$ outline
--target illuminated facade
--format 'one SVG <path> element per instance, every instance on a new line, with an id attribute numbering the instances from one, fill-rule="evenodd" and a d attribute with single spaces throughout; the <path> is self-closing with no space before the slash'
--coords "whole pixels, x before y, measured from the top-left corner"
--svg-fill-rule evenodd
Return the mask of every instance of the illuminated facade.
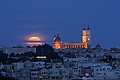
<path id="1" fill-rule="evenodd" d="M 58 33 L 57 36 L 54 36 L 54 41 L 53 46 L 55 49 L 59 49 L 70 48 L 90 48 L 91 46 L 91 41 L 90 28 L 88 27 L 89 28 L 84 28 L 82 32 L 82 42 L 80 43 L 71 43 L 67 42 L 63 43 L 61 38 L 60 37 Z"/>

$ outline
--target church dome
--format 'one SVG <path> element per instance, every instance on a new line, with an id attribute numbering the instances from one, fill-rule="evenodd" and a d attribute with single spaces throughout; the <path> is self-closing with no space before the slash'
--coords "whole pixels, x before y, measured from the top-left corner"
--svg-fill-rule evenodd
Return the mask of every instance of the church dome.
<path id="1" fill-rule="evenodd" d="M 89 26 L 87 29 L 88 30 L 90 30 Z"/>
<path id="2" fill-rule="evenodd" d="M 83 28 L 83 30 L 86 30 L 86 28 Z"/>
<path id="3" fill-rule="evenodd" d="M 101 45 L 98 43 L 95 48 L 97 49 L 101 49 Z"/>
<path id="4" fill-rule="evenodd" d="M 58 33 L 54 41 L 55 42 L 57 42 L 62 43 L 62 39 L 58 36 L 60 35 Z"/>

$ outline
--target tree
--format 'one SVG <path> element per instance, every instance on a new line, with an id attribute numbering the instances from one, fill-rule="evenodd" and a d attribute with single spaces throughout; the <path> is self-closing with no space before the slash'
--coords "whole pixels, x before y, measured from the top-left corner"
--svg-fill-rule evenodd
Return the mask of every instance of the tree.
<path id="1" fill-rule="evenodd" d="M 15 57 L 15 55 L 16 54 L 12 53 L 11 52 L 10 57 Z"/>
<path id="2" fill-rule="evenodd" d="M 20 57 L 20 54 L 18 53 L 17 52 L 16 57 Z"/>
<path id="3" fill-rule="evenodd" d="M 60 58 L 56 52 L 54 50 L 49 44 L 45 44 L 41 46 L 42 45 L 40 45 L 36 47 L 36 52 L 35 56 L 46 56 L 48 62 L 49 61 L 50 63 L 51 59 L 53 59 Z M 35 58 L 34 60 L 36 60 Z"/>
<path id="4" fill-rule="evenodd" d="M 91 55 L 87 54 L 86 57 L 91 58 Z"/>
<path id="5" fill-rule="evenodd" d="M 33 57 L 35 55 L 34 52 L 26 52 L 20 55 L 23 57 Z"/>
<path id="6" fill-rule="evenodd" d="M 0 80 L 16 80 L 13 78 L 7 77 L 1 76 L 0 75 Z"/>
<path id="7" fill-rule="evenodd" d="M 8 59 L 8 54 L 6 54 L 1 51 L 0 52 L 0 63 L 3 62 L 1 63 L 6 64 L 6 62 Z"/>

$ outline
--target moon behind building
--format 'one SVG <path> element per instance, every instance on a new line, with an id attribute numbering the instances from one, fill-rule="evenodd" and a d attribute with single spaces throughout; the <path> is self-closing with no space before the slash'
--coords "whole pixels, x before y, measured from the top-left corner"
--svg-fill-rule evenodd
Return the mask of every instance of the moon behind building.
<path id="1" fill-rule="evenodd" d="M 29 37 L 27 41 L 27 45 L 32 46 L 33 46 L 36 45 L 34 46 L 45 44 L 43 43 L 45 42 L 41 41 L 40 37 L 36 36 L 31 36 L 33 37 Z"/>

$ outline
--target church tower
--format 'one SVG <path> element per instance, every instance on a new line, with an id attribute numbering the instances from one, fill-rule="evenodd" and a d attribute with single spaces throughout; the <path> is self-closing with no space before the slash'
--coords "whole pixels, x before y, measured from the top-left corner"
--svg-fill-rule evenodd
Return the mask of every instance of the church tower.
<path id="1" fill-rule="evenodd" d="M 61 48 L 62 40 L 59 36 L 59 35 L 58 33 L 56 37 L 56 35 L 54 36 L 54 40 L 53 44 L 54 42 L 53 47 L 56 49 L 60 49 Z"/>
<path id="2" fill-rule="evenodd" d="M 91 38 L 89 25 L 88 24 L 88 28 L 84 28 L 82 32 L 82 43 L 85 44 L 86 44 L 86 48 L 90 48 L 91 46 Z"/>

